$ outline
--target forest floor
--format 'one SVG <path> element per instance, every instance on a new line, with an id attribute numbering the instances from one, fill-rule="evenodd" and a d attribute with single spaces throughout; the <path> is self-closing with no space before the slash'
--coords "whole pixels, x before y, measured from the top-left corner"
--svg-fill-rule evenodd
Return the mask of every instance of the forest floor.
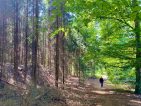
<path id="1" fill-rule="evenodd" d="M 114 89 L 114 87 L 105 83 L 103 88 L 101 88 L 99 83 L 98 79 L 88 79 L 84 81 L 84 85 L 80 86 L 78 83 L 78 78 L 74 77 L 70 77 L 67 81 L 67 84 L 64 90 L 63 91 L 66 98 L 66 103 L 67 101 L 68 106 L 141 106 L 141 97 L 138 95 L 133 94 L 130 92 L 120 90 L 116 89 Z"/>
<path id="2" fill-rule="evenodd" d="M 20 78 L 19 79 L 20 84 L 16 84 L 21 86 L 14 90 L 15 86 L 13 86 L 13 82 L 12 73 L 13 73 L 11 65 L 7 65 L 7 69 L 11 71 L 7 71 L 8 77 L 8 86 L 12 86 L 10 88 L 12 87 L 11 92 L 10 89 L 0 90 L 0 106 L 22 106 L 18 104 L 21 104 L 22 102 L 26 103 L 30 103 L 32 104 L 27 106 L 35 106 L 34 103 L 37 106 L 46 106 L 141 106 L 141 95 L 136 95 L 131 92 L 120 89 L 115 88 L 114 86 L 109 84 L 105 81 L 104 86 L 103 88 L 100 87 L 99 80 L 93 78 L 85 79 L 84 83 L 79 84 L 79 79 L 76 77 L 69 76 L 65 81 L 64 89 L 62 89 L 61 81 L 59 79 L 59 88 L 61 89 L 56 89 L 54 86 L 54 74 L 50 74 L 49 72 L 44 69 L 40 69 L 40 75 L 38 83 L 39 85 L 43 85 L 47 82 L 50 86 L 51 87 L 48 86 L 44 91 L 39 89 L 39 91 L 35 89 L 36 90 L 32 89 L 31 90 L 31 95 L 26 95 L 27 97 L 19 95 L 15 95 L 17 94 L 17 90 L 21 93 L 22 89 L 19 88 L 23 87 L 21 88 L 26 88 L 23 82 L 22 86 L 21 84 L 23 81 L 23 75 L 21 71 L 19 74 Z M 31 79 L 30 76 L 29 72 L 27 76 L 27 82 Z M 32 95 L 33 92 L 34 95 Z M 39 92 L 39 97 L 38 95 Z M 22 98 L 25 97 L 24 99 Z M 22 105 L 25 106 L 27 105 Z"/>

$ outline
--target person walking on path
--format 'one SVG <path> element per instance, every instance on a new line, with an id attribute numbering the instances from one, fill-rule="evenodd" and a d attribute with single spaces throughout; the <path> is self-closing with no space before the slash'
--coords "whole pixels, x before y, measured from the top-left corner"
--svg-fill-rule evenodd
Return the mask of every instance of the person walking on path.
<path id="1" fill-rule="evenodd" d="M 103 87 L 104 79 L 101 77 L 99 80 L 99 81 L 101 85 L 101 87 Z"/>

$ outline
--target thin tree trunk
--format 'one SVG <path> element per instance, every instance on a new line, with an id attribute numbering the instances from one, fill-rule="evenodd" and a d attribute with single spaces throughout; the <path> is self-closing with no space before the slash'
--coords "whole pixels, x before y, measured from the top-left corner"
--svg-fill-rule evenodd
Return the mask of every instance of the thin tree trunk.
<path id="1" fill-rule="evenodd" d="M 5 65 L 6 55 L 5 56 L 6 49 L 5 51 L 6 47 L 6 17 L 4 12 L 2 15 L 2 23 L 0 23 L 2 27 L 1 36 L 2 34 L 0 41 L 1 39 L 0 48 L 1 53 L 0 60 L 1 60 L 0 63 L 0 88 L 4 88 L 4 83 L 3 85 L 1 78 L 2 80 L 5 69 Z M 5 2 L 3 5 L 5 6 Z M 5 10 L 3 9 L 2 9 L 3 11 Z"/>
<path id="2" fill-rule="evenodd" d="M 56 37 L 56 50 L 55 63 L 55 86 L 58 87 L 59 71 L 59 34 L 57 34 Z M 59 21 L 58 17 L 59 19 L 58 15 L 56 18 L 56 23 L 58 29 L 59 26 Z"/>
<path id="3" fill-rule="evenodd" d="M 28 68 L 27 64 L 28 66 L 28 0 L 26 2 L 26 19 L 25 24 L 26 22 L 25 33 L 25 65 L 24 76 L 25 81 L 26 79 Z"/>
<path id="4" fill-rule="evenodd" d="M 62 65 L 63 63 L 62 68 L 63 73 L 62 74 L 63 86 L 65 82 L 65 49 L 64 45 L 65 47 L 64 42 L 64 32 L 61 33 L 63 33 L 62 42 Z"/>
<path id="5" fill-rule="evenodd" d="M 62 61 L 62 81 L 64 86 L 65 80 L 65 34 L 62 30 L 61 32 L 61 40 L 62 44 L 61 42 L 62 48 L 62 57 L 61 55 Z M 61 15 L 62 13 L 61 18 L 61 27 L 65 29 L 64 26 L 65 21 L 64 18 L 65 15 L 63 14 L 65 13 L 64 8 L 65 3 L 66 2 L 62 1 L 61 6 Z"/>
<path id="6" fill-rule="evenodd" d="M 14 24 L 14 79 L 17 80 L 18 66 L 18 56 L 19 58 L 18 54 L 19 50 L 18 52 L 18 42 L 19 44 L 18 39 L 18 0 L 15 0 L 15 11 Z"/>
<path id="7" fill-rule="evenodd" d="M 51 52 L 51 38 L 50 38 L 50 34 L 51 34 L 51 25 L 50 25 L 50 20 L 48 20 L 48 25 L 49 25 L 49 28 L 48 28 L 48 36 L 47 35 L 48 45 L 47 46 L 48 46 L 48 69 L 49 69 L 49 72 L 51 71 L 51 68 L 52 68 L 51 59 L 52 59 L 52 52 Z M 50 9 L 48 9 L 48 16 L 51 17 L 51 12 Z M 49 3 L 50 6 L 51 4 Z M 51 1 L 51 0 L 50 0 Z M 50 8 L 50 7 L 49 7 Z"/>

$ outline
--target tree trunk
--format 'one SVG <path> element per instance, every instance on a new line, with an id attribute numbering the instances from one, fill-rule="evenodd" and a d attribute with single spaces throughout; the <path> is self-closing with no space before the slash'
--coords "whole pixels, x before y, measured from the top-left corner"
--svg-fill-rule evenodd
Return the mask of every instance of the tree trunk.
<path id="1" fill-rule="evenodd" d="M 62 42 L 62 71 L 63 71 L 62 75 L 63 85 L 65 82 L 65 49 L 64 45 L 65 47 L 64 42 L 64 32 L 61 33 L 63 33 Z"/>
<path id="2" fill-rule="evenodd" d="M 136 73 L 136 80 L 135 93 L 137 94 L 141 94 L 141 48 L 140 33 L 140 25 L 139 12 L 135 11 L 133 11 L 137 13 L 136 16 L 135 21 L 134 19 L 135 27 L 134 31 L 135 33 L 136 47 L 136 61 L 135 65 Z M 137 2 L 137 0 L 133 0 L 133 8 L 136 8 L 134 7 L 139 6 Z"/>
<path id="3" fill-rule="evenodd" d="M 56 51 L 55 62 L 55 86 L 58 87 L 59 71 L 59 34 L 57 34 L 56 37 L 56 49 L 55 47 Z M 58 29 L 59 26 L 59 20 L 57 15 L 56 20 L 56 25 Z"/>
<path id="4" fill-rule="evenodd" d="M 5 69 L 6 55 L 5 51 L 6 53 L 6 42 L 7 44 L 6 39 L 7 34 L 6 29 L 7 25 L 6 27 L 7 23 L 7 18 L 4 11 L 5 11 L 6 7 L 6 2 L 4 2 L 3 5 L 4 8 L 2 8 L 3 13 L 2 14 L 2 22 L 1 20 L 0 24 L 2 27 L 1 26 L 0 36 L 1 34 L 0 41 L 1 41 L 0 44 L 0 52 L 1 50 L 0 58 L 0 88 L 4 88 L 4 84 L 2 80 L 1 80 L 3 77 L 3 76 Z"/>
<path id="5" fill-rule="evenodd" d="M 32 77 L 33 85 L 36 86 L 37 84 L 37 74 L 36 76 L 37 70 L 37 64 L 38 66 L 37 61 L 37 55 L 38 41 L 38 34 L 39 36 L 38 30 L 38 26 L 39 28 L 38 23 L 39 12 L 38 5 L 38 0 L 35 0 L 35 6 L 36 4 L 35 13 L 35 20 L 33 24 L 34 26 L 32 27 L 35 27 L 33 31 L 35 31 L 34 35 L 32 41 L 33 39 L 32 44 Z"/>
<path id="6" fill-rule="evenodd" d="M 19 58 L 18 54 L 19 50 L 18 52 L 18 42 L 19 44 L 18 39 L 18 0 L 15 0 L 15 9 L 14 13 L 15 11 L 14 20 L 14 79 L 17 80 L 18 66 L 18 56 Z"/>
<path id="7" fill-rule="evenodd" d="M 24 63 L 25 66 L 24 73 L 24 77 L 25 81 L 26 79 L 28 68 L 27 64 L 28 66 L 28 0 L 26 2 L 26 9 L 25 7 L 26 11 L 26 17 L 25 24 L 26 22 L 25 31 L 25 65 Z"/>

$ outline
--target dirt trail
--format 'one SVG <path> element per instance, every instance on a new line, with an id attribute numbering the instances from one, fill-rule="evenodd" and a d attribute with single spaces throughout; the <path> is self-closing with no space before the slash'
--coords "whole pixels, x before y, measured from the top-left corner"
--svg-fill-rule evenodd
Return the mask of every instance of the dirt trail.
<path id="1" fill-rule="evenodd" d="M 68 106 L 141 106 L 141 98 L 138 96 L 133 94 L 127 93 L 116 92 L 112 87 L 106 84 L 105 84 L 103 88 L 100 87 L 98 79 L 88 79 L 85 81 L 83 86 L 78 85 L 78 78 L 72 77 L 66 82 L 68 83 L 65 88 L 64 91 L 64 95 L 65 95 Z"/>

